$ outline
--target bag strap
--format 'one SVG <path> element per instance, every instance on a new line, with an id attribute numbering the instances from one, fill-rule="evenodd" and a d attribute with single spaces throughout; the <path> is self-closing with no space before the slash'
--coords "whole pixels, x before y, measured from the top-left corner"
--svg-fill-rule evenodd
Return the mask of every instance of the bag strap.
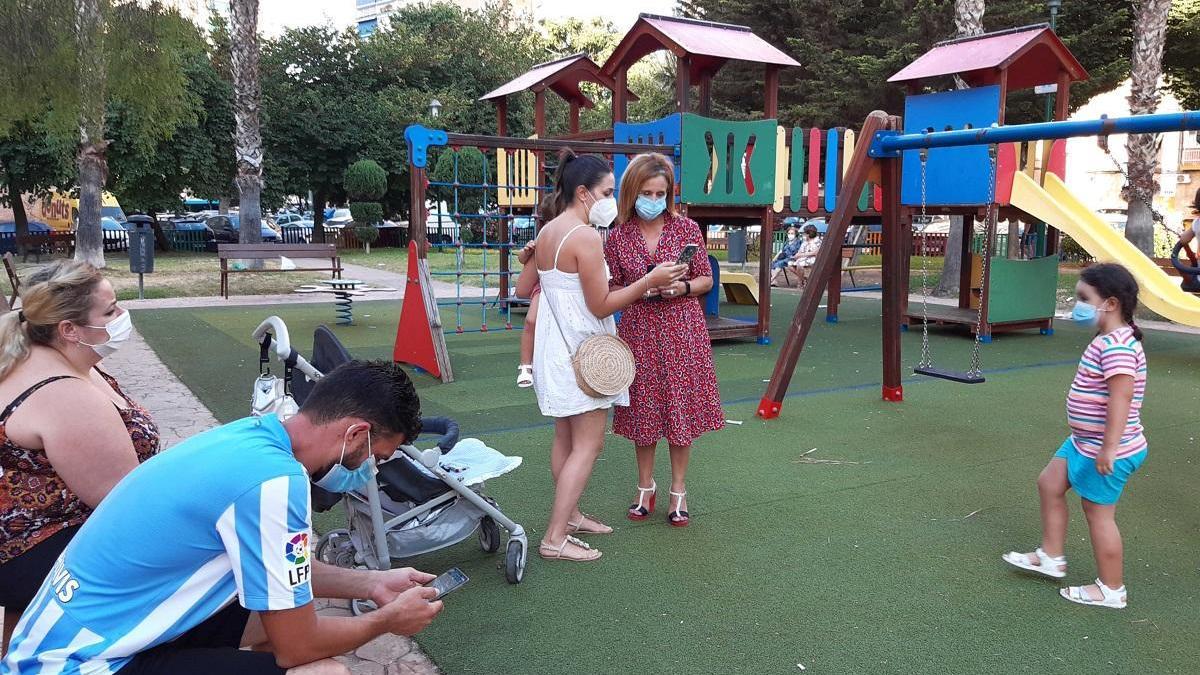
<path id="1" fill-rule="evenodd" d="M 546 302 L 550 309 L 551 317 L 555 325 L 568 349 L 569 356 L 573 358 L 578 347 L 572 349 L 571 344 L 564 333 L 554 308 L 554 302 L 549 296 L 549 289 L 543 288 L 541 294 Z"/>

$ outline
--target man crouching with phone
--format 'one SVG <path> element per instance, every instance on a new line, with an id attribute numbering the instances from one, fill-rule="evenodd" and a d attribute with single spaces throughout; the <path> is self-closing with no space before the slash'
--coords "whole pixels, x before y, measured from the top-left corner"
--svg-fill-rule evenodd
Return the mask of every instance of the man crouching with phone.
<path id="1" fill-rule="evenodd" d="M 420 432 L 420 404 L 412 383 L 402 368 L 392 363 L 352 361 L 330 372 L 316 384 L 297 415 L 282 421 L 274 415 L 244 419 L 204 432 L 143 463 L 112 490 L 64 551 L 19 622 L 6 659 L 0 666 L 1 674 L 99 672 L 135 675 L 152 673 L 237 675 L 254 673 L 339 674 L 350 672 L 330 657 L 348 652 L 385 633 L 412 635 L 426 627 L 443 608 L 436 589 L 426 586 L 435 576 L 407 568 L 384 571 L 346 570 L 315 561 L 308 480 L 337 493 L 359 488 L 371 478 L 375 461 L 389 458 L 400 444 L 412 441 Z M 379 609 L 359 617 L 318 616 L 313 608 L 313 597 L 371 599 Z"/>

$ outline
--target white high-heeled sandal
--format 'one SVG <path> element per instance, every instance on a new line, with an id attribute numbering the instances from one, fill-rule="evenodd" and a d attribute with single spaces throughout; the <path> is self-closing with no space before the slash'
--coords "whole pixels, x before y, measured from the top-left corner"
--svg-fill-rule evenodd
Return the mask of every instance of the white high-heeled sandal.
<path id="1" fill-rule="evenodd" d="M 637 487 L 638 495 L 638 501 L 636 505 L 631 506 L 627 513 L 627 517 L 631 520 L 636 521 L 641 521 L 646 519 L 655 511 L 656 493 L 657 488 L 656 482 L 652 481 L 652 485 L 648 488 Z M 646 494 L 649 494 L 648 506 L 643 504 Z M 640 511 L 635 513 L 635 510 Z"/>
<path id="2" fill-rule="evenodd" d="M 688 526 L 690 519 L 688 511 L 682 510 L 683 499 L 686 497 L 686 491 L 682 492 L 668 491 L 673 498 L 672 504 L 675 508 L 668 512 L 668 520 L 669 524 L 675 527 L 684 527 Z"/>

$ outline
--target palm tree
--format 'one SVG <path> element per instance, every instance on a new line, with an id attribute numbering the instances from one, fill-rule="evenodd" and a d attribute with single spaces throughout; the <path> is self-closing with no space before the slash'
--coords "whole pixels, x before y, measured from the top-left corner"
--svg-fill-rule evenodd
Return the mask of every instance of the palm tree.
<path id="1" fill-rule="evenodd" d="M 934 293 L 938 295 L 954 295 L 958 294 L 961 269 L 961 254 L 963 230 L 962 216 L 952 216 L 950 225 L 946 249 L 944 254 L 942 274 Z M 955 18 L 956 36 L 963 37 L 979 35 L 984 32 L 983 19 L 986 7 L 985 0 L 955 0 Z M 956 85 L 960 88 L 966 88 L 966 84 L 956 76 Z"/>
<path id="2" fill-rule="evenodd" d="M 105 267 L 101 223 L 102 192 L 107 170 L 105 127 L 106 73 L 104 37 L 105 32 L 102 0 L 76 0 L 75 32 L 80 76 L 78 80 L 80 112 L 79 124 L 80 140 L 77 150 L 79 197 L 75 258 L 101 268 Z"/>
<path id="3" fill-rule="evenodd" d="M 263 153 L 259 114 L 261 91 L 259 76 L 259 48 L 257 30 L 259 6 L 258 0 L 232 0 L 230 4 L 231 64 L 234 95 L 236 182 L 240 196 L 240 227 L 239 242 L 244 243 L 261 243 L 261 205 Z"/>
<path id="4" fill-rule="evenodd" d="M 1131 115 L 1148 114 L 1156 111 L 1161 96 L 1158 87 L 1162 71 L 1162 59 L 1166 37 L 1166 29 L 1171 0 L 1143 0 L 1136 8 L 1134 31 L 1134 43 L 1131 61 L 1131 93 L 1129 99 Z M 1154 239 L 1154 221 L 1150 204 L 1158 188 L 1154 176 L 1158 166 L 1159 137 L 1155 134 L 1130 134 L 1127 138 L 1126 147 L 1128 158 L 1128 181 L 1121 195 L 1128 201 L 1126 233 L 1127 239 L 1148 255 L 1153 255 Z"/>

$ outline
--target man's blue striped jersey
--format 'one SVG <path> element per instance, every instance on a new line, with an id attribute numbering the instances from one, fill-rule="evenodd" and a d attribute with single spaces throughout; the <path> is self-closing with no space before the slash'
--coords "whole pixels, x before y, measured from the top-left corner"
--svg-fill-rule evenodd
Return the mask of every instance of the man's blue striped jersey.
<path id="1" fill-rule="evenodd" d="M 112 673 L 119 670 L 133 655 L 172 640 L 196 626 L 237 598 L 243 607 L 254 611 L 291 609 L 311 602 L 311 524 L 308 474 L 294 456 L 289 438 L 277 416 L 244 419 L 197 435 L 139 465 L 110 492 L 67 547 L 18 624 L 0 674 Z"/>

